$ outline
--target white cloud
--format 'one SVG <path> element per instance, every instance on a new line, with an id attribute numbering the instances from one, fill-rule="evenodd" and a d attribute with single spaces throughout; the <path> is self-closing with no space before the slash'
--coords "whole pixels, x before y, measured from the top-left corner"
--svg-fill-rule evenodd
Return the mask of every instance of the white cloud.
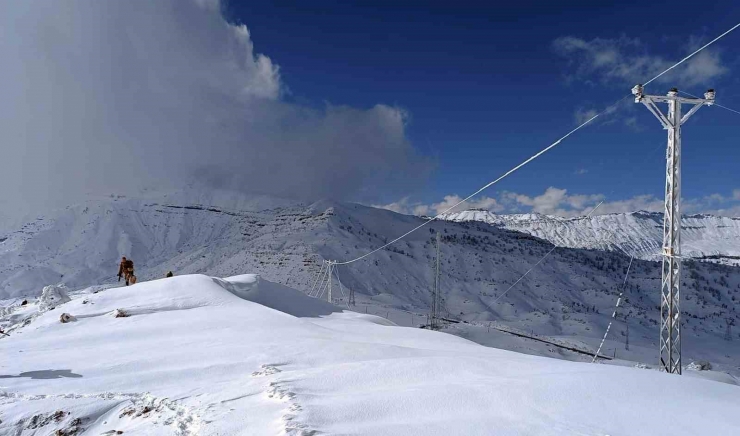
<path id="1" fill-rule="evenodd" d="M 611 39 L 595 38 L 589 41 L 571 36 L 556 38 L 553 45 L 555 52 L 568 59 L 573 68 L 570 78 L 588 81 L 594 78 L 604 84 L 616 81 L 620 84 L 631 85 L 645 81 L 655 76 L 674 64 L 675 60 L 667 60 L 662 57 L 649 54 L 647 48 L 639 39 L 623 36 Z M 718 50 L 705 49 L 681 66 L 658 79 L 662 83 L 676 83 L 680 86 L 689 86 L 701 84 L 711 84 L 712 81 L 728 72 L 728 68 L 723 65 Z M 699 39 L 691 37 L 687 45 L 687 53 L 699 47 Z"/>
<path id="2" fill-rule="evenodd" d="M 614 213 L 619 213 L 639 211 L 662 212 L 664 207 L 663 199 L 659 199 L 652 195 L 639 195 L 628 199 L 606 202 L 603 203 L 595 213 L 596 215 Z M 585 215 L 584 210 L 578 215 Z"/>
<path id="3" fill-rule="evenodd" d="M 527 195 L 508 192 L 503 194 L 510 211 L 522 211 L 520 206 L 526 206 L 528 211 L 545 214 L 569 217 L 588 215 L 600 202 L 603 202 L 594 213 L 595 215 L 613 213 L 630 212 L 639 210 L 654 211 L 662 211 L 662 201 L 657 199 L 650 195 L 643 195 L 624 200 L 610 201 L 603 201 L 607 198 L 602 194 L 594 194 L 586 195 L 582 194 L 570 195 L 567 190 L 549 186 L 543 194 L 532 197 Z"/>
<path id="4" fill-rule="evenodd" d="M 576 175 L 583 175 L 588 173 L 589 171 L 589 170 L 584 168 L 580 168 L 573 173 Z"/>
<path id="5" fill-rule="evenodd" d="M 574 117 L 576 124 L 580 125 L 596 116 L 599 112 L 594 109 L 590 109 L 586 110 L 581 108 L 577 108 L 574 114 Z"/>
<path id="6" fill-rule="evenodd" d="M 600 194 L 592 195 L 568 195 L 566 189 L 561 189 L 553 187 L 548 187 L 544 193 L 538 196 L 531 197 L 523 194 L 509 193 L 504 194 L 505 198 L 512 200 L 518 204 L 530 207 L 532 212 L 547 214 L 569 216 L 574 216 L 580 214 L 586 206 L 594 204 L 603 199 L 604 196 Z"/>
<path id="7" fill-rule="evenodd" d="M 718 193 L 711 194 L 701 198 L 691 199 L 682 199 L 682 207 L 683 213 L 690 214 L 706 214 L 735 217 L 740 216 L 740 189 L 736 189 L 729 195 L 725 195 Z"/>
<path id="8" fill-rule="evenodd" d="M 423 216 L 435 216 L 446 211 L 462 200 L 463 198 L 457 195 L 446 195 L 439 203 L 424 204 L 420 202 L 411 202 L 408 197 L 403 198 L 399 201 L 384 205 L 372 205 L 376 207 L 391 210 L 399 213 Z M 505 209 L 495 198 L 483 196 L 479 198 L 470 200 L 461 204 L 449 212 L 455 212 L 470 209 L 479 209 L 488 210 L 494 212 L 499 212 Z"/>
<path id="9" fill-rule="evenodd" d="M 728 199 L 722 195 L 718 193 L 715 193 L 705 197 L 706 202 L 719 202 L 719 203 L 727 201 Z"/>
<path id="10" fill-rule="evenodd" d="M 468 209 L 481 209 L 496 212 L 503 210 L 503 208 L 495 198 L 488 197 L 484 196 L 477 199 L 473 199 L 463 203 L 449 211 L 451 212 L 455 212 Z M 460 202 L 463 198 L 457 195 L 446 195 L 443 201 L 432 205 L 431 209 L 436 215 L 444 212 L 451 208 L 456 204 Z"/>
<path id="11" fill-rule="evenodd" d="M 705 210 L 701 212 L 696 213 L 701 213 L 719 216 L 732 217 L 740 217 L 740 205 L 731 206 L 726 208 L 710 209 Z"/>
<path id="12" fill-rule="evenodd" d="M 317 108 L 285 101 L 286 88 L 276 61 L 256 51 L 247 25 L 229 23 L 223 18 L 219 0 L 176 0 L 103 2 L 29 1 L 0 3 L 0 101 L 0 144 L 4 144 L 0 168 L 0 204 L 14 204 L 14 209 L 62 206 L 85 198 L 85 193 L 133 193 L 143 186 L 182 187 L 196 181 L 214 186 L 298 198 L 325 197 L 371 199 L 378 193 L 423 182 L 429 161 L 418 156 L 406 136 L 408 114 L 401 108 L 380 104 L 366 108 L 330 104 Z"/>
<path id="13" fill-rule="evenodd" d="M 409 201 L 409 197 L 405 197 L 393 203 L 385 204 L 373 204 L 372 207 L 384 209 L 403 214 L 413 214 L 412 210 L 420 203 L 412 204 Z"/>
<path id="14" fill-rule="evenodd" d="M 503 192 L 497 197 L 483 197 L 464 203 L 453 210 L 482 209 L 498 213 L 523 213 L 530 212 L 567 217 L 585 216 L 598 206 L 593 214 L 598 215 L 639 211 L 664 212 L 664 199 L 649 194 L 639 195 L 624 199 L 608 201 L 604 194 L 569 194 L 568 190 L 550 186 L 542 194 L 533 196 L 511 192 Z M 686 214 L 702 213 L 727 216 L 740 216 L 740 189 L 733 191 L 732 197 L 719 194 L 712 194 L 698 199 L 683 199 L 682 212 Z M 426 204 L 411 201 L 407 197 L 391 204 L 374 206 L 406 214 L 432 216 L 443 212 L 461 200 L 460 196 L 448 195 L 438 203 Z"/>
<path id="15" fill-rule="evenodd" d="M 633 116 L 624 118 L 624 125 L 630 129 L 634 131 L 642 131 L 642 129 L 638 123 L 637 118 L 638 117 Z"/>

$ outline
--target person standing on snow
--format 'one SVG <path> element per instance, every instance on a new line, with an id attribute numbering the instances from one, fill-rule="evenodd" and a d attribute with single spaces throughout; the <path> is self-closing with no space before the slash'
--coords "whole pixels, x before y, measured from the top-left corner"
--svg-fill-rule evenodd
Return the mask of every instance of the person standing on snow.
<path id="1" fill-rule="evenodd" d="M 135 282 L 134 269 L 134 265 L 132 260 L 128 259 L 124 256 L 121 261 L 119 268 L 118 279 L 119 277 L 119 282 L 122 276 L 126 279 L 124 280 L 127 287 L 131 282 Z"/>
<path id="2" fill-rule="evenodd" d="M 123 256 L 119 265 L 118 278 L 119 283 L 121 279 L 124 274 L 125 270 L 125 264 L 127 260 L 125 256 Z"/>

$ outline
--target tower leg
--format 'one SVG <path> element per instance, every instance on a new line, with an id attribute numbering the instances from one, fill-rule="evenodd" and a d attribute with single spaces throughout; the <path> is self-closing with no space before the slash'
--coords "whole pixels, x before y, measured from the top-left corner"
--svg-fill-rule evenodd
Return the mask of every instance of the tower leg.
<path id="1" fill-rule="evenodd" d="M 329 269 L 328 290 L 328 298 L 327 302 L 332 303 L 332 278 L 333 268 L 333 264 L 330 260 L 328 267 Z"/>
<path id="2" fill-rule="evenodd" d="M 681 102 L 673 100 L 668 102 L 669 109 L 667 118 L 672 125 L 668 128 L 668 142 L 666 176 L 663 247 L 661 302 L 660 365 L 661 371 L 672 373 L 681 374 L 680 294 L 680 235 L 681 163 Z"/>

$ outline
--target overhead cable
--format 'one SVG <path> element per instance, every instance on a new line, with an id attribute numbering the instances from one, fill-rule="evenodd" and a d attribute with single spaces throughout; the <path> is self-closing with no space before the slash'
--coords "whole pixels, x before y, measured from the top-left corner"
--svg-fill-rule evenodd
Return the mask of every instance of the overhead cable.
<path id="1" fill-rule="evenodd" d="M 449 212 L 485 190 L 491 186 L 497 183 L 558 145 L 564 140 L 593 121 L 600 116 L 611 111 L 615 107 L 623 100 L 631 96 L 631 94 L 621 98 L 605 109 L 587 120 L 556 141 L 508 171 L 498 178 L 484 186 L 447 209 L 393 240 L 357 258 L 343 262 L 336 262 L 337 265 L 346 265 L 363 259 L 395 243 L 439 218 L 440 216 Z M 647 85 L 692 57 L 722 38 L 740 26 L 740 22 L 730 29 L 665 70 L 648 81 L 643 85 Z"/>
<path id="2" fill-rule="evenodd" d="M 694 56 L 706 48 L 722 38 L 734 30 L 740 27 L 740 22 L 708 43 L 701 47 L 678 62 L 646 82 L 643 86 L 646 86 L 658 78 L 662 76 L 673 69 Z"/>
<path id="3" fill-rule="evenodd" d="M 627 280 L 629 276 L 630 269 L 634 259 L 634 253 L 630 258 L 630 260 L 624 279 L 621 290 L 618 297 L 611 319 L 607 327 L 606 331 L 596 352 L 592 360 L 594 364 L 599 355 L 607 337 L 613 322 L 616 318 L 616 314 L 619 307 L 621 303 L 623 294 L 624 294 L 626 287 Z"/>
<path id="4" fill-rule="evenodd" d="M 716 106 L 735 113 L 740 114 L 740 111 L 718 104 L 716 102 L 712 103 L 712 106 Z M 687 95 L 694 98 L 701 98 L 690 93 L 683 91 L 679 90 L 679 92 Z"/>

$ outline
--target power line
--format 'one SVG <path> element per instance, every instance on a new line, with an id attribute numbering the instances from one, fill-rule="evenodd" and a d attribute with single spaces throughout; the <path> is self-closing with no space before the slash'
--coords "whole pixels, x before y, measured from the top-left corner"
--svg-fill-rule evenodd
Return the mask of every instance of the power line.
<path id="1" fill-rule="evenodd" d="M 740 114 L 740 111 L 724 106 L 721 105 L 715 102 L 711 105 L 716 106 L 735 113 Z M 694 98 L 701 98 L 690 93 L 683 91 L 679 90 L 679 92 L 687 95 Z"/>
<path id="2" fill-rule="evenodd" d="M 621 290 L 618 297 L 611 319 L 607 327 L 606 331 L 598 348 L 591 362 L 594 363 L 599 355 L 607 337 L 611 327 L 614 319 L 616 318 L 616 314 L 622 300 L 622 297 L 626 288 L 626 285 L 629 274 L 634 258 L 634 253 L 630 259 L 630 260 L 624 279 Z"/>
<path id="3" fill-rule="evenodd" d="M 321 272 L 320 278 L 317 284 L 320 286 L 316 288 L 316 294 L 311 296 L 319 297 L 318 296 L 320 291 L 321 292 L 323 293 L 322 288 L 323 283 L 324 285 L 324 278 L 326 277 L 326 273 L 328 269 L 328 263 L 326 262 L 328 261 L 324 261 L 324 264 L 327 265 L 326 267 L 322 267 L 322 274 Z M 312 293 L 313 295 L 313 290 Z"/>
<path id="4" fill-rule="evenodd" d="M 309 296 L 313 296 L 314 291 L 316 287 L 319 282 L 319 279 L 324 276 L 323 275 L 325 264 L 322 264 L 320 269 L 316 276 L 316 281 L 315 279 L 314 284 L 308 294 Z"/>
<path id="5" fill-rule="evenodd" d="M 341 281 L 338 274 L 338 268 L 332 268 L 333 271 L 335 276 L 336 277 L 340 288 L 340 292 L 342 293 L 343 300 L 344 300 L 348 310 L 352 310 L 350 308 L 349 301 L 347 301 L 343 288 Z"/>
<path id="6" fill-rule="evenodd" d="M 531 267 L 517 280 L 507 289 L 502 294 L 497 297 L 490 303 L 486 303 L 487 307 L 492 310 L 491 306 L 495 303 L 505 295 L 512 289 L 531 272 L 531 271 L 542 263 L 557 247 L 554 243 L 553 246 L 536 264 Z M 588 218 L 605 202 L 603 200 L 595 206 L 584 218 Z"/>
<path id="7" fill-rule="evenodd" d="M 338 265 L 344 265 L 356 262 L 365 258 L 391 245 L 423 227 L 459 206 L 485 190 L 486 189 L 502 180 L 556 146 L 574 133 L 587 125 L 600 116 L 609 111 L 623 100 L 630 96 L 629 95 L 620 99 L 606 109 L 592 117 L 578 126 L 556 141 L 508 171 L 493 181 L 485 185 L 476 191 L 447 209 L 393 240 L 380 247 L 352 260 L 343 262 L 337 262 Z"/>
<path id="8" fill-rule="evenodd" d="M 659 74 L 645 83 L 643 86 L 646 86 L 658 78 L 662 76 L 684 62 L 697 54 L 709 46 L 725 36 L 740 26 L 740 22 L 734 26 L 708 43 L 701 47 L 672 66 Z"/>
<path id="9" fill-rule="evenodd" d="M 535 265 L 530 268 L 503 293 L 494 299 L 494 301 L 487 303 L 481 300 L 487 307 L 488 309 L 493 310 L 491 306 L 504 296 L 522 280 L 535 268 L 543 262 L 558 246 L 554 245 Z M 625 184 L 627 180 L 631 179 L 631 177 L 623 177 L 621 183 L 611 190 L 608 195 L 612 195 L 618 188 Z M 637 167 L 633 167 L 632 171 L 627 175 L 631 175 L 637 172 L 637 170 L 650 163 L 650 159 L 646 159 L 643 164 Z M 603 200 L 595 206 L 585 217 L 588 218 L 603 204 L 605 200 Z M 649 158 L 653 156 L 654 152 L 661 149 L 663 145 L 662 141 L 658 146 L 653 149 L 651 153 L 648 154 Z M 617 245 L 616 245 L 625 255 L 629 255 L 627 252 Z M 612 236 L 616 236 L 613 232 Z"/>
<path id="10" fill-rule="evenodd" d="M 740 114 L 740 111 L 735 110 L 715 103 L 714 105 L 727 110 L 735 113 Z"/>
<path id="11" fill-rule="evenodd" d="M 337 265 L 346 265 L 363 259 L 395 243 L 432 222 L 436 220 L 442 215 L 448 213 L 461 204 L 465 202 L 502 180 L 556 146 L 564 140 L 576 132 L 592 122 L 596 118 L 610 111 L 615 107 L 623 100 L 631 96 L 629 95 L 619 99 L 613 104 L 584 122 L 553 143 L 505 173 L 503 175 L 474 192 L 454 205 L 386 244 L 359 257 L 348 261 L 334 263 Z M 646 82 L 644 86 L 649 84 L 666 73 L 683 63 L 722 38 L 740 26 L 740 22 L 725 32 L 681 60 Z"/>

